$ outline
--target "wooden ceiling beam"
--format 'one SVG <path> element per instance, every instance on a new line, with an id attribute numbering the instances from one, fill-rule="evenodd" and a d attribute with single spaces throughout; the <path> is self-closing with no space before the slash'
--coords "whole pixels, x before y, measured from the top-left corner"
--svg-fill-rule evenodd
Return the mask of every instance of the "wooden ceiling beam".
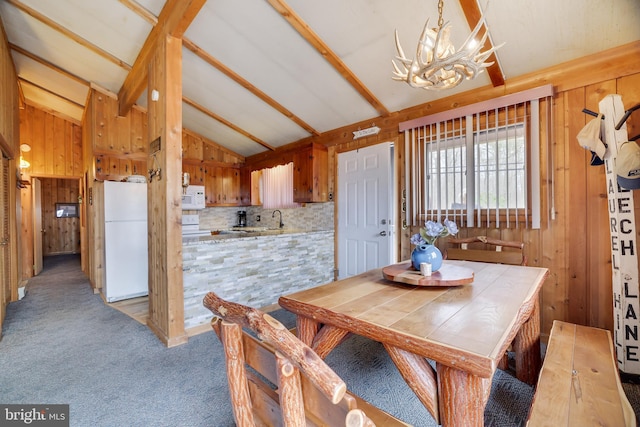
<path id="1" fill-rule="evenodd" d="M 291 7 L 282 0 L 267 0 L 270 5 L 306 40 L 348 81 L 360 94 L 366 100 L 371 104 L 382 117 L 387 117 L 390 113 L 384 106 L 375 96 L 355 75 L 329 47 L 320 38 L 301 17 L 296 14 Z"/>
<path id="2" fill-rule="evenodd" d="M 478 4 L 477 0 L 459 0 L 470 29 L 474 29 L 482 17 L 482 13 Z M 486 70 L 494 87 L 502 86 L 505 82 L 503 73 L 499 62 L 495 52 L 488 57 L 487 62 L 494 62 L 491 66 L 487 67 Z M 488 36 L 481 51 L 484 52 L 494 47 L 491 40 Z M 477 36 L 481 39 L 487 31 L 487 27 L 485 22 Z"/>
<path id="3" fill-rule="evenodd" d="M 31 59 L 36 62 L 73 80 L 88 87 L 91 84 L 87 81 L 68 71 L 63 69 L 48 61 L 14 44 L 9 43 L 9 47 L 10 49 Z"/>
<path id="4" fill-rule="evenodd" d="M 122 60 L 95 45 L 42 14 L 17 0 L 6 0 L 8 3 L 39 21 L 62 34 L 82 46 L 90 50 L 120 67 L 128 71 L 131 70 L 131 66 Z"/>
<path id="5" fill-rule="evenodd" d="M 220 116 L 212 112 L 201 105 L 192 100 L 188 98 L 183 96 L 183 102 L 197 109 L 206 115 L 212 118 L 239 133 L 243 135 L 266 148 L 273 151 L 275 148 L 267 143 L 252 135 Z"/>
<path id="6" fill-rule="evenodd" d="M 140 51 L 132 69 L 127 76 L 118 94 L 119 106 L 119 115 L 125 116 L 146 87 L 146 81 L 149 63 L 157 46 L 157 41 L 168 35 L 178 38 L 182 38 L 184 33 L 207 0 L 167 0 L 158 18 L 158 22 L 153 28 Z"/>
<path id="7" fill-rule="evenodd" d="M 25 85 L 31 86 L 39 90 L 50 94 L 66 102 L 74 105 L 84 110 L 85 106 L 70 99 L 51 90 L 42 86 L 22 77 L 18 77 L 18 81 L 22 84 L 27 84 Z"/>
<path id="8" fill-rule="evenodd" d="M 138 15 L 144 19 L 153 26 L 157 25 L 158 20 L 156 16 L 151 12 L 147 9 L 135 1 L 131 0 L 119 0 L 122 4 Z"/>
<path id="9" fill-rule="evenodd" d="M 263 92 L 258 88 L 232 70 L 217 59 L 206 52 L 190 40 L 184 37 L 183 42 L 184 46 L 210 65 L 214 67 L 250 92 L 268 105 L 282 114 L 291 120 L 311 134 L 316 136 L 320 134 L 319 132 L 276 101 Z"/>
<path id="10" fill-rule="evenodd" d="M 183 45 L 203 60 L 221 72 L 270 106 L 291 120 L 312 135 L 316 136 L 320 134 L 318 131 L 290 111 L 285 107 L 263 92 L 255 86 L 208 53 L 188 38 L 183 38 Z M 124 5 L 151 24 L 156 25 L 157 19 L 152 13 L 133 0 L 118 0 Z"/>

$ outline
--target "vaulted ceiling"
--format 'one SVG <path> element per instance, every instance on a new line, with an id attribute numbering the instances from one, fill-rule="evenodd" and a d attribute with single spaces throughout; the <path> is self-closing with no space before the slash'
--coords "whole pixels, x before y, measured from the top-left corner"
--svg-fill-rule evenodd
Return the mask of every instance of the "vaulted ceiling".
<path id="1" fill-rule="evenodd" d="M 397 29 L 404 52 L 412 56 L 426 19 L 433 28 L 438 20 L 438 0 L 321 0 L 55 0 L 0 0 L 0 14 L 11 50 L 24 102 L 80 123 L 90 87 L 94 85 L 120 95 L 134 96 L 137 104 L 146 107 L 146 87 L 134 91 L 130 81 L 136 71 L 138 57 L 148 47 L 156 26 L 174 25 L 174 31 L 183 37 L 183 126 L 245 157 L 354 123 L 369 120 L 443 97 L 490 85 L 500 86 L 504 81 L 640 39 L 640 0 L 535 0 L 447 0 L 444 5 L 444 20 L 452 24 L 451 40 L 459 48 L 483 12 L 493 45 L 505 43 L 495 54 L 496 64 L 475 79 L 443 92 L 411 88 L 405 83 L 393 81 L 391 60 L 397 55 L 393 31 Z"/>

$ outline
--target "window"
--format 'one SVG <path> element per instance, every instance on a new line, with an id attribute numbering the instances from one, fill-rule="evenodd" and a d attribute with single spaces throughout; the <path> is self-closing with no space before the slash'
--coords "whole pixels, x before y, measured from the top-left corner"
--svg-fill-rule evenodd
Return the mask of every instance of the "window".
<path id="1" fill-rule="evenodd" d="M 499 105 L 493 102 L 490 109 L 483 109 L 485 103 L 463 108 L 462 114 L 452 111 L 419 119 L 420 123 L 412 122 L 405 129 L 406 156 L 408 160 L 407 187 L 411 191 L 406 204 L 412 209 L 407 211 L 407 222 L 416 225 L 430 219 L 441 221 L 444 217 L 456 221 L 460 226 L 473 227 L 516 228 L 523 227 L 540 228 L 540 213 L 539 134 L 539 103 L 538 98 L 515 103 L 503 102 Z"/>
<path id="2" fill-rule="evenodd" d="M 476 181 L 476 208 L 487 209 L 494 207 L 501 209 L 526 209 L 526 177 L 525 173 L 526 157 L 526 150 L 524 130 L 524 123 L 481 132 L 474 136 L 474 143 L 476 163 L 475 167 Z"/>
<path id="3" fill-rule="evenodd" d="M 299 204 L 294 202 L 293 197 L 293 162 L 285 165 L 281 165 L 252 172 L 252 188 L 258 188 L 259 199 L 257 201 L 252 194 L 252 204 L 262 204 L 264 209 L 289 208 L 299 207 Z"/>
<path id="4" fill-rule="evenodd" d="M 460 213 L 468 209 L 467 182 L 474 191 L 472 207 L 477 213 L 491 209 L 522 210 L 527 206 L 526 148 L 524 123 L 507 126 L 472 133 L 471 146 L 467 147 L 465 135 L 449 136 L 440 141 L 433 141 L 427 138 L 423 151 L 425 155 L 425 211 L 447 210 Z M 473 175 L 468 179 L 469 168 L 467 162 L 468 151 L 473 152 Z"/>

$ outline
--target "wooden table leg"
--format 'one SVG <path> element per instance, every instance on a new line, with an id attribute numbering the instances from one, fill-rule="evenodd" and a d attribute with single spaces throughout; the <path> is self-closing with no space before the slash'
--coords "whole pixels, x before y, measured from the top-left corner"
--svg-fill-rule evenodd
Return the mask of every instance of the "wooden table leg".
<path id="1" fill-rule="evenodd" d="M 486 381 L 484 379 L 462 371 L 437 363 L 438 389 L 438 396 L 440 420 L 442 427 L 447 427 L 460 426 L 471 427 L 475 426 L 480 427 L 484 426 L 485 392 Z"/>
<path id="2" fill-rule="evenodd" d="M 297 335 L 299 339 L 307 345 L 311 347 L 313 342 L 314 338 L 318 332 L 320 325 L 320 323 L 310 318 L 298 315 L 296 319 Z"/>
<path id="3" fill-rule="evenodd" d="M 531 385 L 536 384 L 541 366 L 540 343 L 540 325 L 539 304 L 536 298 L 530 317 L 522 326 L 515 337 L 513 344 L 515 354 L 516 376 L 519 380 Z"/>
<path id="4" fill-rule="evenodd" d="M 438 424 L 439 422 L 437 383 L 436 375 L 434 370 L 425 358 L 387 344 L 383 344 L 388 353 L 404 379 L 433 417 Z"/>
<path id="5" fill-rule="evenodd" d="M 325 359 L 331 351 L 347 338 L 349 332 L 333 326 L 324 324 L 320 329 L 314 339 L 312 347 L 317 354 L 323 359 Z"/>
<path id="6" fill-rule="evenodd" d="M 297 334 L 298 338 L 310 347 L 323 359 L 348 336 L 349 332 L 333 326 L 327 325 L 323 325 L 311 318 L 302 316 L 298 316 L 296 320 Z"/>

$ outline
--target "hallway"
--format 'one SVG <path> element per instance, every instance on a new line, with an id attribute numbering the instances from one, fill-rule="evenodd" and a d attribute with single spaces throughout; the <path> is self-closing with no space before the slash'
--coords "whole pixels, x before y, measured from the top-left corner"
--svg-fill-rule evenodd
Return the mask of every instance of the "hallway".
<path id="1" fill-rule="evenodd" d="M 20 404 L 70 404 L 71 426 L 176 426 L 233 425 L 228 423 L 217 424 L 209 419 L 217 411 L 218 420 L 231 419 L 229 406 L 210 411 L 211 399 L 226 397 L 226 378 L 222 375 L 212 375 L 214 362 L 223 358 L 221 348 L 214 333 L 203 334 L 176 348 L 167 349 L 147 327 L 105 304 L 100 295 L 94 294 L 86 276 L 81 272 L 79 255 L 45 256 L 43 273 L 29 280 L 25 299 L 9 304 L 0 347 L 0 402 Z"/>

